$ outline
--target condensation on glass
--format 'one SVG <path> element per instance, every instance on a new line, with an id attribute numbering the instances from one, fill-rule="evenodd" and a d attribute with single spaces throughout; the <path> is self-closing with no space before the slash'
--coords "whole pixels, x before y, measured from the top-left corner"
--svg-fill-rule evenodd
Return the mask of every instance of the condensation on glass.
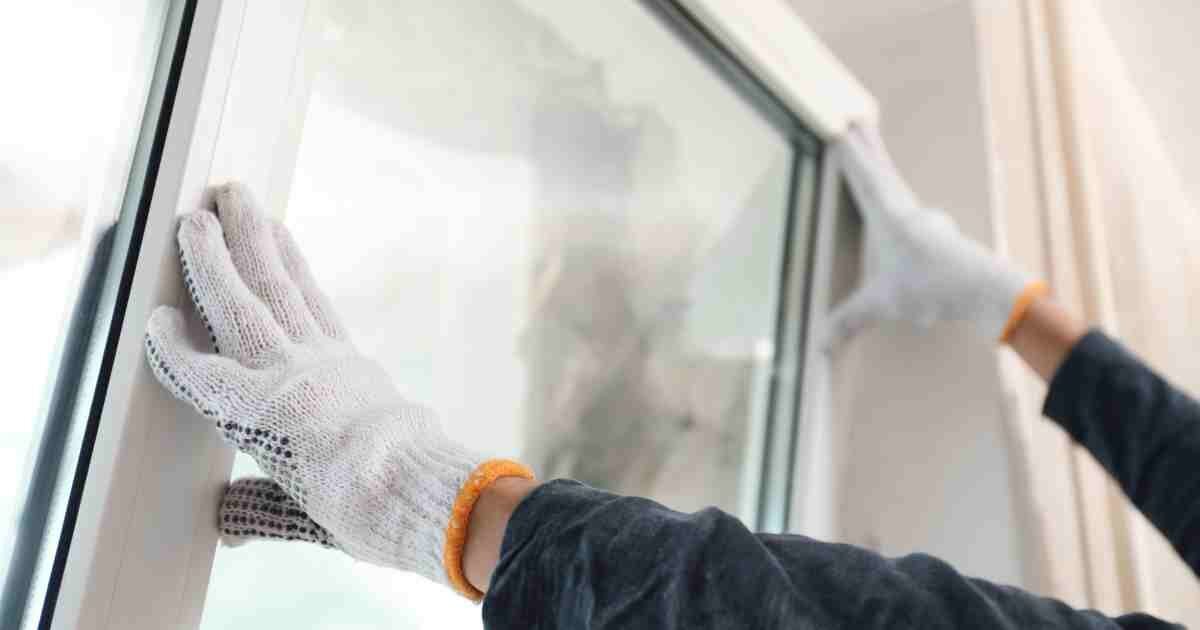
<path id="1" fill-rule="evenodd" d="M 307 7 L 276 130 L 254 129 L 273 149 L 269 160 L 253 160 L 252 173 L 218 172 L 213 178 L 248 178 L 262 203 L 286 220 L 359 345 L 386 367 L 404 394 L 435 409 L 450 436 L 485 454 L 522 458 L 544 478 L 569 477 L 618 492 L 648 496 L 685 511 L 715 505 L 732 513 L 751 514 L 757 506 L 762 426 L 766 421 L 787 221 L 798 157 L 789 141 L 645 8 L 633 1 L 592 3 L 549 0 L 316 2 Z M 438 628 L 479 626 L 479 609 L 418 577 L 352 562 L 340 554 L 302 545 L 262 543 L 217 553 L 203 621 L 206 629 L 301 625 L 308 628 Z M 230 98 L 221 134 L 241 133 L 249 103 Z M 252 462 L 239 456 L 234 475 L 258 474 Z M 234 72 L 254 66 L 240 57 L 257 53 L 243 45 Z M 242 42 L 257 37 L 247 25 Z"/>
<path id="2" fill-rule="evenodd" d="M 3 591 L 0 625 L 15 628 L 48 570 L 47 556 L 57 543 L 55 515 L 61 515 L 78 455 L 80 412 L 86 413 L 90 394 L 86 359 L 98 340 L 102 349 L 105 318 L 96 312 L 103 292 L 111 288 L 110 261 L 123 259 L 124 252 L 114 252 L 114 229 L 125 202 L 167 13 L 167 3 L 148 0 L 96 1 L 48 0 L 0 5 L 0 72 L 5 86 L 0 102 L 0 297 L 0 371 L 5 407 L 0 426 L 0 574 Z"/>

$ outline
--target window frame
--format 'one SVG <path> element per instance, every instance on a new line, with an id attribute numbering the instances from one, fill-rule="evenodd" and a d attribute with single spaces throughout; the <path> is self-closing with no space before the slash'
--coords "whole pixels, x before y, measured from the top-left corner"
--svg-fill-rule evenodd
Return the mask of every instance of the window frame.
<path id="1" fill-rule="evenodd" d="M 785 245 L 780 276 L 780 297 L 765 426 L 756 427 L 750 441 L 761 447 L 756 482 L 758 497 L 753 525 L 757 531 L 797 532 L 823 539 L 834 539 L 838 491 L 846 458 L 844 428 L 833 422 L 828 357 L 816 342 L 827 328 L 828 314 L 839 296 L 834 277 L 839 272 L 837 253 L 846 249 L 844 231 L 856 218 L 845 214 L 849 191 L 843 187 L 839 157 L 825 145 L 818 152 L 814 183 L 801 187 L 803 165 L 800 157 L 810 134 L 820 143 L 839 137 L 852 122 L 876 122 L 879 105 L 785 2 L 772 0 L 755 3 L 754 10 L 722 0 L 640 0 L 663 18 L 754 104 L 760 112 L 792 139 L 794 156 Z M 796 221 L 799 207 L 816 207 L 809 221 Z"/>
<path id="2" fill-rule="evenodd" d="M 206 539 L 211 548 L 218 538 L 199 524 L 210 517 L 218 497 L 210 489 L 232 462 L 211 431 L 194 431 L 181 407 L 155 392 L 156 384 L 143 359 L 144 326 L 153 307 L 161 303 L 181 303 L 182 287 L 174 267 L 173 237 L 176 212 L 198 204 L 208 178 L 203 163 L 211 159 L 229 63 L 222 72 L 222 57 L 231 58 L 236 43 L 238 3 L 173 0 L 170 14 L 183 13 L 177 41 L 163 46 L 162 55 L 171 55 L 179 66 L 170 88 L 173 107 L 162 124 L 163 136 L 155 164 L 154 184 L 142 217 L 137 262 L 125 297 L 124 314 L 115 343 L 103 405 L 85 448 L 91 451 L 86 473 L 71 489 L 76 520 L 60 534 L 57 587 L 48 593 L 38 628 L 141 628 L 188 627 L 184 593 L 198 590 L 193 580 L 202 573 L 206 554 L 190 552 Z M 156 592 L 159 597 L 145 598 L 146 592 Z M 171 527 L 186 522 L 191 527 Z"/>
<path id="3" fill-rule="evenodd" d="M 799 407 L 794 428 L 791 485 L 788 489 L 788 530 L 821 540 L 838 540 L 837 512 L 847 454 L 845 446 L 849 428 L 836 422 L 832 399 L 831 358 L 819 343 L 809 343 L 802 350 L 803 378 L 798 389 Z M 805 323 L 808 339 L 817 340 L 828 331 L 830 311 L 845 296 L 847 275 L 856 275 L 860 242 L 854 243 L 853 231 L 861 225 L 850 191 L 845 185 L 839 156 L 835 152 L 825 151 L 817 204 L 817 219 L 810 235 L 812 239 Z"/>
<path id="4" fill-rule="evenodd" d="M 72 493 L 73 527 L 64 527 L 54 568 L 59 577 L 38 627 L 68 630 L 198 627 L 218 538 L 214 515 L 231 468 L 233 454 L 211 429 L 159 387 L 143 361 L 144 325 L 156 304 L 181 305 L 187 299 L 178 276 L 174 240 L 175 216 L 200 204 L 211 176 L 255 171 L 251 186 L 280 186 L 279 175 L 259 158 L 281 145 L 218 137 L 228 90 L 255 88 L 233 82 L 239 42 L 246 20 L 276 18 L 282 37 L 300 36 L 306 19 L 305 4 L 281 0 L 172 0 L 171 11 L 184 12 L 178 73 L 143 225 L 118 331 L 110 341 L 111 367 L 102 408 L 97 410 L 84 479 L 76 478 Z M 673 30 L 796 144 L 777 329 L 766 425 L 758 439 L 763 446 L 757 527 L 769 531 L 801 530 L 820 536 L 819 523 L 833 508 L 832 495 L 816 486 L 830 482 L 837 467 L 837 456 L 816 457 L 829 440 L 824 354 L 804 341 L 820 334 L 831 299 L 829 284 L 840 183 L 836 161 L 823 143 L 841 134 L 851 121 L 876 119 L 876 103 L 783 0 L 758 0 L 752 8 L 723 0 L 637 0 Z M 259 74 L 281 73 L 285 83 L 304 79 L 304 60 L 293 55 L 285 67 L 257 67 Z M 799 190 L 801 144 L 817 154 L 811 185 Z M 798 206 L 814 207 L 818 210 L 809 220 L 796 220 Z M 796 331 L 785 331 L 787 321 L 797 322 Z M 275 138 L 285 147 L 295 138 Z"/>

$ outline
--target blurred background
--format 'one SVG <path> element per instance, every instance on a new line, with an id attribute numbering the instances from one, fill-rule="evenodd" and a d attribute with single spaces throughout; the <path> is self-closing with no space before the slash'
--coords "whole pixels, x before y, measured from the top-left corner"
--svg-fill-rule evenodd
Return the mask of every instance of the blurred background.
<path id="1" fill-rule="evenodd" d="M 481 451 L 519 455 L 545 478 L 572 477 L 615 491 L 649 496 L 686 511 L 714 505 L 756 523 L 771 379 L 786 250 L 806 261 L 808 240 L 788 231 L 788 217 L 807 222 L 815 210 L 816 150 L 796 146 L 639 2 L 310 0 L 306 3 L 249 2 L 218 137 L 258 134 L 269 157 L 211 173 L 212 182 L 248 180 L 262 205 L 289 225 L 360 346 L 386 366 L 406 395 L 435 407 L 452 436 Z M 795 10 L 880 102 L 883 131 L 901 167 L 925 202 L 949 210 L 966 232 L 1043 275 L 1082 316 L 1116 333 L 1183 386 L 1200 393 L 1200 364 L 1193 360 L 1197 233 L 1200 88 L 1191 81 L 1200 6 L 1190 1 L 895 0 L 887 3 L 791 0 Z M 923 551 L 945 558 L 962 571 L 1112 612 L 1143 609 L 1200 626 L 1200 586 L 1085 457 L 1037 418 L 1042 386 L 960 329 L 928 333 L 882 328 L 856 343 L 832 367 L 835 465 L 827 511 L 812 533 L 895 554 Z M 159 0 L 49 1 L 0 8 L 0 65 L 9 87 L 0 106 L 0 370 L 10 407 L 0 424 L 0 570 L 3 576 L 29 476 L 64 369 L 58 362 L 94 269 L 121 208 L 167 10 Z M 216 554 L 203 617 L 205 629 L 287 626 L 329 628 L 478 628 L 478 609 L 420 578 L 355 563 L 337 552 L 264 542 Z M 257 474 L 253 463 L 238 457 L 233 475 Z M 283 68 L 264 83 L 263 68 Z"/>

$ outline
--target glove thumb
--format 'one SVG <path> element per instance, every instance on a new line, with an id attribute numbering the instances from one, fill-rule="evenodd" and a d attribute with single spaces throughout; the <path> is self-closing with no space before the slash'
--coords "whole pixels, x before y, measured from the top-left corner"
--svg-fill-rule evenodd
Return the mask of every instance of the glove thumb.
<path id="1" fill-rule="evenodd" d="M 288 495 L 284 489 L 269 478 L 244 478 L 234 481 L 227 490 L 220 506 L 219 523 L 223 545 L 234 547 L 255 540 L 297 540 L 310 542 L 329 547 L 337 547 L 330 533 L 310 519 L 300 505 Z"/>
<path id="2" fill-rule="evenodd" d="M 849 340 L 864 330 L 875 325 L 884 319 L 887 304 L 881 285 L 869 285 L 856 292 L 835 308 L 830 315 L 821 337 L 821 349 L 827 353 L 833 353 Z"/>

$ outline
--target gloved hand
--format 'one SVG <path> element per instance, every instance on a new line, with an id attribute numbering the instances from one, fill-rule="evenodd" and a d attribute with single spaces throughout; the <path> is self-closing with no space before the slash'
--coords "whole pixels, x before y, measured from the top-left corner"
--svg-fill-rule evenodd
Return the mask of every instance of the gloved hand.
<path id="1" fill-rule="evenodd" d="M 905 321 L 925 328 L 941 321 L 969 321 L 986 339 L 1005 341 L 1034 298 L 1047 292 L 1046 286 L 962 234 L 944 212 L 923 207 L 898 173 L 875 129 L 853 127 L 835 148 L 865 223 L 864 284 L 831 314 L 825 345 L 830 350 L 864 329 L 883 321 Z"/>
<path id="2" fill-rule="evenodd" d="M 285 228 L 257 211 L 245 189 L 233 184 L 216 190 L 214 208 L 201 209 L 182 217 L 178 237 L 184 281 L 217 354 L 195 346 L 186 335 L 183 313 L 162 305 L 150 317 L 145 343 L 148 359 L 160 383 L 212 421 L 227 441 L 254 458 L 302 512 L 327 531 L 340 550 L 371 563 L 417 572 L 435 581 L 446 582 L 474 600 L 482 596 L 462 576 L 461 557 L 470 511 L 481 491 L 496 478 L 510 476 L 533 477 L 527 468 L 509 460 L 485 460 L 447 439 L 432 412 L 401 397 L 382 368 L 355 349 Z M 244 536 L 273 531 L 277 524 L 264 525 L 255 520 L 241 523 Z"/>

